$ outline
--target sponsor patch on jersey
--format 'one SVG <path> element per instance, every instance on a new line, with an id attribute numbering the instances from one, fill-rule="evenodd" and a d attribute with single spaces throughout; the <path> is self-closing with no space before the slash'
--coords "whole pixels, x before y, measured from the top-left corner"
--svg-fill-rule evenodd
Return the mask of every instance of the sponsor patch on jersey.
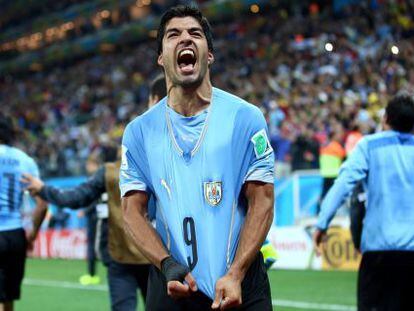
<path id="1" fill-rule="evenodd" d="M 217 206 L 221 201 L 222 197 L 222 182 L 204 182 L 204 193 L 205 199 L 209 205 L 213 206 Z"/>
<path id="2" fill-rule="evenodd" d="M 257 159 L 261 158 L 267 155 L 272 152 L 272 148 L 269 141 L 265 130 L 263 129 L 255 133 L 251 139 L 252 142 L 254 146 L 254 151 Z"/>

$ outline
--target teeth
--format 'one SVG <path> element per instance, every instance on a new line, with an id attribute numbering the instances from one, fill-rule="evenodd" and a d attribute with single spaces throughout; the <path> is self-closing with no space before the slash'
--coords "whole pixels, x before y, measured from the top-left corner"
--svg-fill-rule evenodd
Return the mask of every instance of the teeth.
<path id="1" fill-rule="evenodd" d="M 194 57 L 194 52 L 191 50 L 185 50 L 181 51 L 179 55 L 180 57 L 186 55 L 192 55 L 190 56 Z"/>

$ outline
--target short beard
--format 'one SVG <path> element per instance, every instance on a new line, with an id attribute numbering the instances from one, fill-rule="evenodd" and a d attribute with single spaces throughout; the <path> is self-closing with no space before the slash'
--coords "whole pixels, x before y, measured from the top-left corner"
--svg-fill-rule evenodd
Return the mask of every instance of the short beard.
<path id="1" fill-rule="evenodd" d="M 199 87 L 202 83 L 204 78 L 207 73 L 207 68 L 204 68 L 206 69 L 200 71 L 199 75 L 194 80 L 186 81 L 180 81 L 173 73 L 171 81 L 173 86 L 178 86 L 180 87 L 193 89 Z"/>
<path id="2" fill-rule="evenodd" d="M 196 80 L 186 81 L 173 81 L 173 84 L 177 86 L 180 86 L 184 88 L 195 88 L 199 87 L 202 84 L 203 78 L 200 76 L 195 79 Z"/>

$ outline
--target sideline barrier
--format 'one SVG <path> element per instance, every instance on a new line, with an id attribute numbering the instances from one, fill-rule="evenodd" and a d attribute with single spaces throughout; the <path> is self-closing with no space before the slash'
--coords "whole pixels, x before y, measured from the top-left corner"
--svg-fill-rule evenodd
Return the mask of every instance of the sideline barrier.
<path id="1" fill-rule="evenodd" d="M 79 259 L 86 259 L 86 234 L 85 230 L 74 229 L 70 230 L 65 229 L 61 230 L 54 230 L 50 229 L 48 230 L 40 231 L 38 236 L 34 245 L 33 251 L 28 254 L 32 257 L 45 258 Z"/>
<path id="2" fill-rule="evenodd" d="M 360 254 L 354 247 L 351 237 L 350 230 L 347 228 L 335 227 L 331 227 L 327 233 L 327 237 L 326 246 L 324 249 L 322 259 L 322 270 L 345 270 L 354 271 L 358 270 L 361 258 Z"/>
<path id="3" fill-rule="evenodd" d="M 352 244 L 350 233 L 348 228 L 338 226 L 328 229 L 328 238 L 322 256 L 318 257 L 313 250 L 311 226 L 306 226 L 278 227 L 273 226 L 270 231 L 268 237 L 277 250 L 279 257 L 275 264 L 271 267 L 274 269 L 296 269 L 303 270 L 307 269 L 322 270 L 340 270 L 357 271 L 361 257 Z M 85 230 L 73 229 L 53 230 L 49 229 L 40 232 L 30 256 L 34 257 L 43 258 L 82 259 L 86 258 L 86 235 Z"/>
<path id="4" fill-rule="evenodd" d="M 303 269 L 326 270 L 336 270 L 357 271 L 361 259 L 361 255 L 356 250 L 353 245 L 349 229 L 350 228 L 337 226 L 329 228 L 327 235 L 327 240 L 321 256 L 317 256 L 313 249 L 312 236 L 313 230 L 309 227 L 294 226 L 292 227 L 272 227 L 268 237 L 278 252 L 279 258 L 272 267 L 274 269 Z"/>

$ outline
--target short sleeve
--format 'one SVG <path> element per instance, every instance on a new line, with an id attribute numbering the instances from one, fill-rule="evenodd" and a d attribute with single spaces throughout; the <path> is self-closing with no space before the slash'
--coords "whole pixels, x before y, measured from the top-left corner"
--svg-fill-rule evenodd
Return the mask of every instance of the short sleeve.
<path id="1" fill-rule="evenodd" d="M 123 135 L 122 146 L 122 156 L 120 170 L 120 187 L 121 197 L 123 197 L 130 191 L 144 191 L 148 192 L 149 187 L 149 183 L 147 178 L 148 174 L 147 163 L 142 139 L 140 139 L 141 135 L 139 135 L 138 127 L 131 124 L 127 126 Z"/>
<path id="2" fill-rule="evenodd" d="M 247 120 L 244 122 L 247 126 L 247 130 L 246 134 L 242 139 L 248 140 L 247 142 L 247 153 L 248 167 L 246 175 L 244 177 L 244 182 L 249 181 L 260 181 L 266 183 L 274 183 L 274 153 L 269 140 L 269 136 L 266 122 L 262 112 L 257 108 L 254 107 L 247 116 Z"/>

